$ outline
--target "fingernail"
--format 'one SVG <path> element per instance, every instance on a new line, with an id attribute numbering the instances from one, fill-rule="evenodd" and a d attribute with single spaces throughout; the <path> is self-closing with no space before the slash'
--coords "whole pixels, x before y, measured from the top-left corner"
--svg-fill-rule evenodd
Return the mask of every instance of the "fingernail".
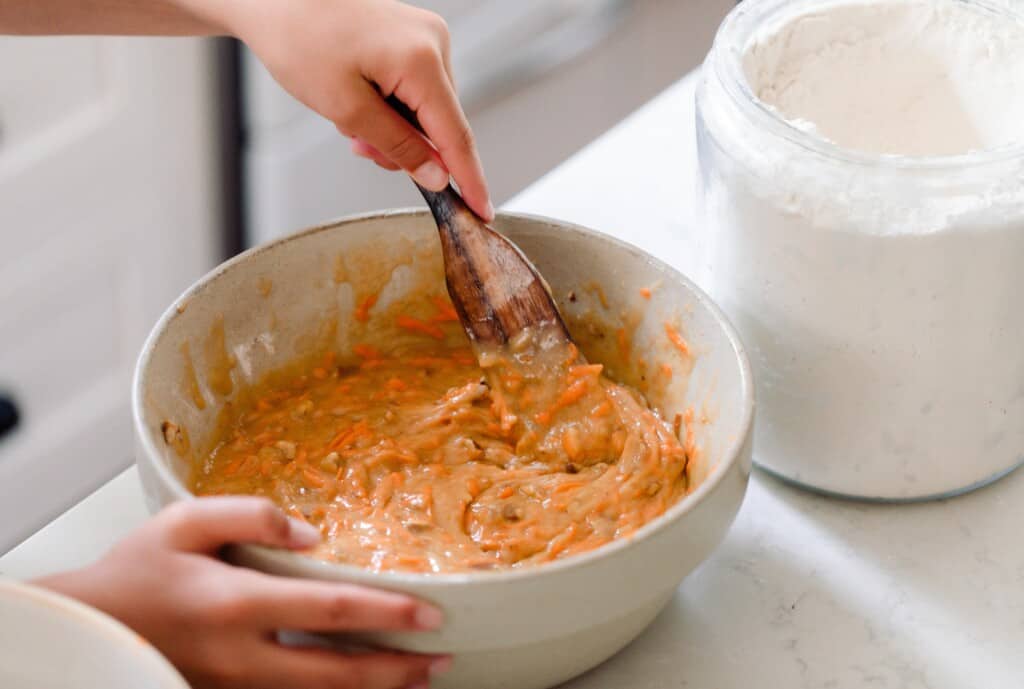
<path id="1" fill-rule="evenodd" d="M 449 173 L 432 160 L 428 160 L 412 172 L 412 176 L 419 185 L 432 191 L 441 191 L 449 184 Z"/>
<path id="2" fill-rule="evenodd" d="M 444 673 L 450 670 L 452 666 L 452 661 L 451 657 L 443 657 L 433 660 L 430 665 L 428 672 L 431 677 Z"/>
<path id="3" fill-rule="evenodd" d="M 443 616 L 442 612 L 433 606 L 420 605 L 415 614 L 415 622 L 417 626 L 422 629 L 431 630 L 439 628 L 443 622 Z"/>
<path id="4" fill-rule="evenodd" d="M 321 543 L 321 534 L 317 528 L 305 522 L 295 518 L 289 517 L 290 526 L 289 537 L 290 544 L 297 548 L 308 548 Z"/>
<path id="5" fill-rule="evenodd" d="M 492 221 L 496 216 L 495 209 L 492 202 L 488 200 L 485 210 L 486 216 L 484 219 L 488 221 Z"/>

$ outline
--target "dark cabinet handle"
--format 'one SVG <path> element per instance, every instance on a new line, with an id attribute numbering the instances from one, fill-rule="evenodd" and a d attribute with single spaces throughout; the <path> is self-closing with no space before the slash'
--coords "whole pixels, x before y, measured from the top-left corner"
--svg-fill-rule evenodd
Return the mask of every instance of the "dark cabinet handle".
<path id="1" fill-rule="evenodd" d="M 0 394 L 0 439 L 11 432 L 18 424 L 20 417 L 18 408 L 14 400 L 9 395 Z"/>

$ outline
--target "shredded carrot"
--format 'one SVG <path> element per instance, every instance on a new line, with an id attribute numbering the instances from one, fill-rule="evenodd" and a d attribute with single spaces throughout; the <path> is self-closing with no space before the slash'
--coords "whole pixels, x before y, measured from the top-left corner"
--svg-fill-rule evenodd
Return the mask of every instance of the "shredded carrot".
<path id="1" fill-rule="evenodd" d="M 651 298 L 652 294 L 651 289 L 646 287 L 642 287 L 639 291 L 641 297 L 648 300 Z"/>
<path id="2" fill-rule="evenodd" d="M 579 364 L 570 367 L 567 375 L 570 380 L 583 377 L 592 376 L 596 377 L 600 375 L 604 368 L 602 364 Z"/>
<path id="3" fill-rule="evenodd" d="M 270 442 L 275 439 L 275 434 L 271 432 L 268 431 L 255 435 L 252 440 L 256 444 L 266 444 Z"/>
<path id="4" fill-rule="evenodd" d="M 374 347 L 368 344 L 360 343 L 353 346 L 353 352 L 360 357 L 367 360 L 379 360 L 381 357 L 381 353 Z"/>
<path id="5" fill-rule="evenodd" d="M 552 495 L 556 495 L 573 490 L 576 490 L 586 485 L 582 482 L 565 482 L 555 487 L 551 492 Z"/>
<path id="6" fill-rule="evenodd" d="M 562 433 L 561 441 L 562 446 L 569 458 L 574 460 L 578 458 L 582 450 L 578 433 L 568 430 Z"/>
<path id="7" fill-rule="evenodd" d="M 444 332 L 435 324 L 429 323 L 408 315 L 403 314 L 398 316 L 396 320 L 396 325 L 401 328 L 407 331 L 426 335 L 435 339 L 440 340 L 444 339 Z"/>
<path id="8" fill-rule="evenodd" d="M 491 409 L 492 415 L 500 421 L 503 420 L 507 413 L 507 409 L 503 395 L 494 395 L 492 399 Z"/>
<path id="9" fill-rule="evenodd" d="M 611 403 L 606 399 L 593 410 L 593 415 L 599 417 L 603 417 L 611 412 Z"/>
<path id="10" fill-rule="evenodd" d="M 501 499 L 506 499 L 510 497 L 514 494 L 514 490 L 512 486 L 505 486 L 500 492 L 498 496 Z"/>
<path id="11" fill-rule="evenodd" d="M 616 333 L 616 339 L 619 352 L 623 359 L 628 359 L 631 352 L 631 347 L 627 333 L 624 328 L 619 328 Z"/>
<path id="12" fill-rule="evenodd" d="M 433 490 L 432 485 L 428 484 L 424 487 L 422 492 L 427 513 L 429 515 L 433 518 Z"/>
<path id="13" fill-rule="evenodd" d="M 350 428 L 337 434 L 328 445 L 328 450 L 338 450 L 339 448 L 353 444 L 358 439 L 372 436 L 365 421 L 360 421 Z"/>
<path id="14" fill-rule="evenodd" d="M 238 473 L 238 472 L 246 458 L 244 457 L 239 457 L 231 462 L 224 468 L 223 473 L 228 476 L 232 476 Z"/>
<path id="15" fill-rule="evenodd" d="M 670 380 L 673 375 L 673 370 L 671 365 L 667 363 L 663 363 L 661 366 L 661 370 L 663 374 L 666 378 Z"/>
<path id="16" fill-rule="evenodd" d="M 251 477 L 255 475 L 259 472 L 260 462 L 258 458 L 254 455 L 250 455 L 242 465 L 239 472 L 242 475 L 246 477 Z"/>
<path id="17" fill-rule="evenodd" d="M 527 388 L 520 393 L 519 398 L 519 404 L 521 408 L 530 408 L 533 404 L 535 395 L 531 388 Z"/>
<path id="18" fill-rule="evenodd" d="M 460 366 L 470 366 L 475 365 L 476 361 L 475 357 L 471 354 L 465 353 L 458 353 L 452 357 L 452 358 L 455 363 Z"/>
<path id="19" fill-rule="evenodd" d="M 690 349 L 688 344 L 684 338 L 680 334 L 671 324 L 666 322 L 664 325 L 665 331 L 667 336 L 670 341 L 683 355 L 688 356 L 690 355 Z"/>
<path id="20" fill-rule="evenodd" d="M 447 300 L 438 296 L 432 296 L 432 300 L 437 312 L 431 319 L 432 322 L 454 322 L 458 321 L 458 315 L 452 304 Z"/>
<path id="21" fill-rule="evenodd" d="M 361 323 L 365 323 L 369 321 L 369 311 L 377 302 L 379 294 L 370 294 L 361 301 L 354 312 L 354 318 Z"/>
<path id="22" fill-rule="evenodd" d="M 338 432 L 329 442 L 327 446 L 327 450 L 335 450 L 341 447 L 350 437 L 354 435 L 353 431 L 355 427 L 351 427 Z"/>
<path id="23" fill-rule="evenodd" d="M 559 395 L 555 405 L 556 408 L 563 408 L 572 404 L 578 401 L 585 395 L 589 388 L 589 381 L 586 379 L 579 379 L 574 382 Z"/>
<path id="24" fill-rule="evenodd" d="M 389 389 L 395 391 L 404 391 L 408 389 L 408 385 L 403 381 L 395 377 L 389 379 L 386 384 Z"/>
<path id="25" fill-rule="evenodd" d="M 425 571 L 429 568 L 426 559 L 419 557 L 402 555 L 395 558 L 396 564 L 415 571 Z"/>
<path id="26" fill-rule="evenodd" d="M 564 363 L 568 366 L 572 364 L 578 360 L 579 356 L 579 350 L 575 343 L 569 343 L 567 350 L 567 355 Z"/>
<path id="27" fill-rule="evenodd" d="M 577 530 L 577 526 L 574 522 L 558 537 L 552 541 L 549 547 L 548 554 L 553 558 L 558 556 L 569 545 L 576 534 Z"/>
<path id="28" fill-rule="evenodd" d="M 392 498 L 394 490 L 394 483 L 390 473 L 379 482 L 374 490 L 372 500 L 375 507 L 380 507 L 387 504 Z"/>
<path id="29" fill-rule="evenodd" d="M 683 421 L 686 431 L 683 443 L 683 447 L 687 457 L 692 457 L 696 452 L 696 438 L 693 426 L 694 418 L 694 413 L 692 408 L 687 408 L 683 416 Z"/>

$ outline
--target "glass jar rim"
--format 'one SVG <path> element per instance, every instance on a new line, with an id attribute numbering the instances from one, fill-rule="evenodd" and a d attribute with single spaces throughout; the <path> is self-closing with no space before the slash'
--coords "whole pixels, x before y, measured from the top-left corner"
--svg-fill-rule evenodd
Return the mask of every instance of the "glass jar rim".
<path id="1" fill-rule="evenodd" d="M 809 9 L 820 9 L 832 6 L 862 4 L 864 0 L 743 0 L 724 20 L 715 37 L 708 66 L 716 75 L 729 97 L 743 114 L 766 131 L 803 149 L 835 161 L 867 167 L 915 171 L 936 171 L 986 166 L 1024 158 L 1024 140 L 996 148 L 969 151 L 964 153 L 930 156 L 915 156 L 871 153 L 849 149 L 798 127 L 783 117 L 754 94 L 742 66 L 742 58 L 752 36 L 769 21 L 785 18 L 785 11 L 804 5 Z M 977 10 L 1015 19 L 1024 27 L 1024 11 L 990 0 L 946 0 L 953 4 L 962 4 Z M 881 0 L 885 2 L 907 2 L 913 0 Z M 799 16 L 799 11 L 792 11 L 792 17 Z"/>

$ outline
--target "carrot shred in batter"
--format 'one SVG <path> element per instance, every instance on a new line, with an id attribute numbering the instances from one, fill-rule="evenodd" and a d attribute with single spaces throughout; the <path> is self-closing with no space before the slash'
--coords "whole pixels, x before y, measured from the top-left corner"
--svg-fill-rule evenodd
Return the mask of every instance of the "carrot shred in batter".
<path id="1" fill-rule="evenodd" d="M 354 313 L 354 318 L 361 323 L 368 323 L 370 316 L 369 311 L 377 302 L 378 298 L 378 294 L 370 294 L 358 305 Z"/>
<path id="2" fill-rule="evenodd" d="M 690 349 L 688 344 L 676 328 L 669 323 L 664 323 L 664 329 L 669 340 L 677 350 L 685 356 L 690 356 Z"/>

